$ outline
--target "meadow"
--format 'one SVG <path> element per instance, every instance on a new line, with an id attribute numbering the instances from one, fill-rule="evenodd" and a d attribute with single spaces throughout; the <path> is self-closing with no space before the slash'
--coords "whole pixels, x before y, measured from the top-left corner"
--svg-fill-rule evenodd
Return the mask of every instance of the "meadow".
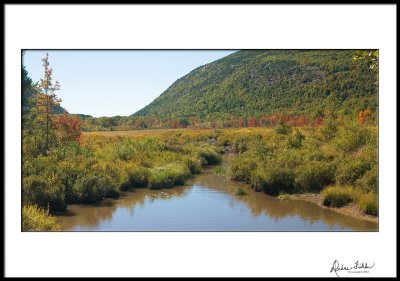
<path id="1" fill-rule="evenodd" d="M 70 142 L 66 145 L 55 147 L 48 156 L 31 157 L 25 154 L 23 165 L 23 205 L 35 207 L 23 207 L 23 230 L 58 230 L 59 226 L 52 219 L 52 214 L 66 213 L 69 203 L 92 204 L 107 198 L 117 198 L 122 191 L 133 191 L 138 188 L 162 189 L 184 184 L 191 176 L 202 173 L 203 167 L 220 163 L 223 155 L 228 154 L 233 156 L 227 168 L 222 170 L 229 179 L 250 184 L 255 190 L 275 196 L 285 197 L 286 194 L 316 193 L 324 195 L 324 206 L 336 208 L 352 203 L 356 204 L 366 214 L 378 216 L 377 127 L 349 121 L 342 124 L 328 120 L 324 125 L 316 126 L 292 127 L 281 123 L 272 128 L 191 129 L 144 130 L 120 132 L 85 132 L 80 137 L 79 142 Z"/>

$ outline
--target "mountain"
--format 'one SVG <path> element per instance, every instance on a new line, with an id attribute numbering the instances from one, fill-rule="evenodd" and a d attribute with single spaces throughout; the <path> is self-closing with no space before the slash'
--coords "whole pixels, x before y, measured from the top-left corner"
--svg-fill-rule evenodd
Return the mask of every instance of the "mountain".
<path id="1" fill-rule="evenodd" d="M 376 73 L 368 67 L 367 63 L 353 60 L 354 50 L 242 50 L 213 62 L 199 67 L 179 79 L 151 103 L 137 112 L 133 116 L 193 117 L 206 118 L 224 115 L 239 116 L 253 116 L 278 113 L 297 114 L 325 112 L 329 110 L 345 114 L 352 114 L 357 110 L 365 108 L 376 109 L 378 100 L 377 95 L 378 90 Z"/>

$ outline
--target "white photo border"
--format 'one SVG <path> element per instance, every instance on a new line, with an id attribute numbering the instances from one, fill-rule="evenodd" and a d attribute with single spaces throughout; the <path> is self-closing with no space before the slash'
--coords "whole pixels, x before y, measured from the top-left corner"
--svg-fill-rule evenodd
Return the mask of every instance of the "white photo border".
<path id="1" fill-rule="evenodd" d="M 270 277 L 274 276 L 297 277 L 335 276 L 330 271 L 334 259 L 346 264 L 357 261 L 376 264 L 367 276 L 396 276 L 396 236 L 397 232 L 396 217 L 396 125 L 397 17 L 395 5 L 20 5 L 6 4 L 5 9 L 5 239 L 5 276 L 10 277 L 22 276 L 89 277 L 181 276 L 208 277 Z M 21 113 L 20 80 L 21 49 L 379 49 L 379 201 L 379 232 L 333 232 L 161 232 L 155 233 L 137 232 L 31 233 L 21 232 Z"/>

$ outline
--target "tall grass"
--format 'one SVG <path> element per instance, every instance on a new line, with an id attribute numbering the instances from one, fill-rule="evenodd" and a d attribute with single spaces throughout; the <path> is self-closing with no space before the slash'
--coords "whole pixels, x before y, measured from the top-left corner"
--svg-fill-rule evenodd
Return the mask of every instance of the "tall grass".
<path id="1" fill-rule="evenodd" d="M 366 214 L 377 216 L 378 214 L 378 199 L 376 193 L 369 192 L 369 193 L 362 194 L 358 199 L 358 202 L 357 202 L 360 209 Z"/>
<path id="2" fill-rule="evenodd" d="M 61 227 L 57 222 L 55 217 L 51 216 L 48 211 L 44 211 L 44 210 L 34 205 L 24 205 L 22 208 L 22 231 L 59 231 Z"/>
<path id="3" fill-rule="evenodd" d="M 330 186 L 323 190 L 322 193 L 324 197 L 324 199 L 323 203 L 325 206 L 334 207 L 342 207 L 355 200 L 357 196 L 356 192 L 353 187 L 349 186 Z"/>

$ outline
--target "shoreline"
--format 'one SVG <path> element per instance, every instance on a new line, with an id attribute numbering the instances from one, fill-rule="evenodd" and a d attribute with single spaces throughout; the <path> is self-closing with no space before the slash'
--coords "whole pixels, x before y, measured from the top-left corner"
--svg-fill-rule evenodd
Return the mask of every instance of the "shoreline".
<path id="1" fill-rule="evenodd" d="M 302 194 L 292 194 L 288 195 L 288 199 L 295 200 L 300 200 L 310 202 L 315 204 L 322 208 L 331 210 L 338 213 L 349 216 L 354 218 L 371 222 L 378 223 L 378 217 L 373 216 L 365 214 L 360 210 L 356 204 L 351 203 L 345 206 L 339 208 L 333 207 L 328 207 L 323 205 L 323 199 L 324 201 L 323 195 L 315 193 L 306 193 Z"/>

